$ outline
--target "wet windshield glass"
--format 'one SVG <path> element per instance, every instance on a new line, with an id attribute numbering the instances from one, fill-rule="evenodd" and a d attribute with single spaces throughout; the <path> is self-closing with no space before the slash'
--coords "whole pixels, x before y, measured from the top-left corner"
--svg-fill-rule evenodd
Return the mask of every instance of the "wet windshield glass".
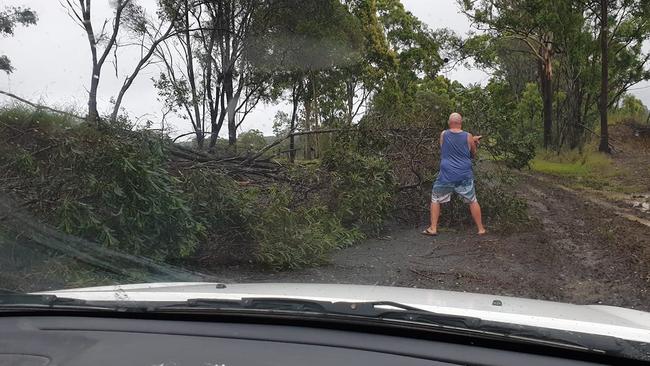
<path id="1" fill-rule="evenodd" d="M 650 9 L 646 1 L 577 1 L 421 0 L 66 0 L 60 1 L 6 0 L 0 9 L 0 291 L 21 293 L 122 284 L 174 282 L 351 284 L 429 289 L 493 295 L 486 306 L 500 306 L 502 295 L 583 305 L 608 305 L 650 311 L 650 88 Z M 365 301 L 410 301 L 384 296 Z"/>

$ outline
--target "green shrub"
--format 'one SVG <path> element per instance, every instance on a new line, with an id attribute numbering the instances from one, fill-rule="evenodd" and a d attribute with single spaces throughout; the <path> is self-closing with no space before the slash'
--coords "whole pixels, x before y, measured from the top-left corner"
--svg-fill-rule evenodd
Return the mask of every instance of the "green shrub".
<path id="1" fill-rule="evenodd" d="M 254 189 L 241 189 L 233 179 L 214 169 L 202 168 L 181 172 L 179 177 L 185 198 L 190 207 L 193 216 L 202 223 L 206 230 L 207 242 L 208 250 L 218 250 L 221 242 L 235 243 L 246 243 L 253 240 L 249 226 L 254 220 L 258 197 Z"/>
<path id="2" fill-rule="evenodd" d="M 96 139 L 85 142 L 84 147 L 76 146 L 77 141 L 67 145 L 61 156 L 67 169 L 75 173 L 83 183 L 74 188 L 76 203 L 72 205 L 62 205 L 59 215 L 60 219 L 70 221 L 75 224 L 61 225 L 68 232 L 91 238 L 97 238 L 107 246 L 117 248 L 130 253 L 146 255 L 157 258 L 173 258 L 186 256 L 191 253 L 204 229 L 203 225 L 195 219 L 178 186 L 178 180 L 165 171 L 163 147 L 160 142 L 140 135 L 135 138 L 118 134 L 102 134 Z"/>
<path id="3" fill-rule="evenodd" d="M 42 112 L 32 112 L 19 108 L 5 108 L 0 113 L 0 126 L 6 126 L 0 133 L 18 145 L 10 148 L 15 152 L 21 152 L 21 157 L 13 160 L 10 154 L 0 156 L 0 161 L 9 155 L 8 168 L 3 173 L 30 184 L 24 194 L 39 201 L 38 210 L 50 222 L 62 228 L 65 232 L 81 236 L 124 252 L 164 259 L 187 256 L 191 253 L 204 229 L 203 225 L 195 220 L 178 187 L 178 180 L 165 171 L 167 158 L 162 139 L 144 132 L 135 132 L 112 128 L 99 131 L 84 124 L 75 124 L 62 117 Z"/>
<path id="4" fill-rule="evenodd" d="M 15 168 L 19 172 L 28 176 L 35 176 L 38 172 L 39 168 L 37 163 L 31 154 L 26 150 L 19 147 L 12 152 L 10 159 L 10 165 L 5 168 Z"/>
<path id="5" fill-rule="evenodd" d="M 342 226 L 341 222 L 336 216 L 331 214 L 326 207 L 322 205 L 302 207 L 290 209 L 291 199 L 291 194 L 288 190 L 277 187 L 272 187 L 263 193 L 268 201 L 253 224 L 252 231 L 258 246 L 255 255 L 258 261 L 275 269 L 286 268 L 293 269 L 325 262 L 332 250 L 350 245 L 364 237 L 357 229 L 347 229 Z"/>
<path id="6" fill-rule="evenodd" d="M 335 145 L 326 152 L 322 162 L 323 167 L 329 171 L 331 176 L 330 206 L 346 227 L 355 227 L 367 232 L 377 232 L 382 226 L 392 211 L 396 186 L 389 163 L 381 157 L 362 155 L 346 145 Z"/>
<path id="7" fill-rule="evenodd" d="M 486 169 L 476 169 L 475 174 L 475 186 L 477 197 L 482 209 L 483 220 L 490 230 L 507 232 L 518 231 L 529 227 L 531 222 L 527 212 L 527 204 L 524 200 L 516 196 L 514 189 L 517 183 L 515 178 L 505 171 L 486 171 Z M 442 205 L 442 214 L 440 218 L 440 225 L 454 227 L 460 225 L 474 225 L 473 221 L 469 212 L 468 204 L 455 194 L 450 203 Z M 430 198 L 432 182 L 427 182 L 423 191 L 421 200 L 426 202 L 426 217 L 428 221 L 428 205 Z"/>
<path id="8" fill-rule="evenodd" d="M 521 231 L 529 226 L 531 222 L 527 212 L 527 205 L 525 200 L 515 195 L 514 189 L 517 183 L 516 178 L 504 172 L 480 172 L 477 177 L 476 182 L 476 188 L 479 201 L 481 205 L 484 220 L 491 228 L 501 231 Z"/>

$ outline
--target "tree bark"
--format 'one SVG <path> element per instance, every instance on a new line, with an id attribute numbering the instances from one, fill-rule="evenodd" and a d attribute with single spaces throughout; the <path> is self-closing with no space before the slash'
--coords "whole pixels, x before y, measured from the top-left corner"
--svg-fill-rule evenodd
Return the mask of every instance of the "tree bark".
<path id="1" fill-rule="evenodd" d="M 348 124 L 352 126 L 354 115 L 354 107 L 355 87 L 355 83 L 351 78 L 346 81 L 347 113 Z"/>
<path id="2" fill-rule="evenodd" d="M 97 96 L 102 66 L 116 42 L 121 20 L 121 15 L 125 8 L 131 0 L 117 0 L 115 16 L 111 35 L 101 56 L 98 57 L 97 46 L 98 43 L 94 33 L 91 16 L 91 0 L 79 0 L 79 8 L 81 11 L 81 15 L 73 8 L 71 2 L 67 2 L 73 12 L 81 22 L 81 24 L 86 32 L 91 51 L 92 61 L 92 72 L 89 91 L 87 121 L 93 123 L 99 123 L 99 115 L 97 107 Z"/>
<path id="3" fill-rule="evenodd" d="M 572 150 L 582 146 L 582 127 L 583 123 L 582 118 L 583 93 L 582 89 L 582 85 L 580 81 L 577 81 L 574 85 L 573 93 L 574 97 L 574 104 L 571 108 L 572 112 L 572 120 L 570 124 L 570 129 L 569 146 Z"/>
<path id="4" fill-rule="evenodd" d="M 600 19 L 601 23 L 600 42 L 602 58 L 601 63 L 601 91 L 599 107 L 600 113 L 601 136 L 600 137 L 599 151 L 608 153 L 612 153 L 609 145 L 608 126 L 609 74 L 608 76 L 609 66 L 608 28 L 608 0 L 600 0 L 601 10 Z"/>
<path id="5" fill-rule="evenodd" d="M 100 77 L 101 68 L 95 63 L 92 68 L 92 74 L 90 88 L 89 92 L 88 111 L 88 121 L 92 123 L 96 123 L 99 119 L 99 115 L 97 107 L 97 94 Z"/>
<path id="6" fill-rule="evenodd" d="M 186 0 L 185 3 L 185 24 L 186 29 L 184 31 L 186 51 L 187 67 L 187 74 L 190 87 L 192 101 L 192 105 L 196 123 L 197 146 L 199 150 L 203 149 L 204 141 L 205 137 L 204 122 L 200 111 L 194 71 L 194 58 L 192 41 L 189 28 L 190 24 L 189 16 L 190 12 L 190 3 Z"/>
<path id="7" fill-rule="evenodd" d="M 297 113 L 299 100 L 298 96 L 299 94 L 298 90 L 299 90 L 298 86 L 294 84 L 292 96 L 292 102 L 293 106 L 291 119 L 290 126 L 291 136 L 290 134 L 289 151 L 289 160 L 292 165 L 295 161 L 296 154 L 295 143 L 295 136 L 292 134 L 295 132 L 296 126 Z"/>
<path id="8" fill-rule="evenodd" d="M 308 97 L 304 104 L 305 117 L 304 122 L 304 127 L 305 131 L 311 131 L 312 113 L 312 102 L 311 97 Z M 312 160 L 312 145 L 311 147 L 312 141 L 309 134 L 308 136 L 304 138 L 303 148 L 304 150 L 304 159 L 308 160 Z"/>
<path id="9" fill-rule="evenodd" d="M 98 121 L 99 114 L 97 108 L 97 92 L 100 78 L 101 68 L 98 62 L 97 48 L 97 44 L 94 33 L 91 17 L 91 3 L 89 0 L 85 2 L 81 0 L 79 2 L 81 6 L 83 19 L 83 25 L 87 35 L 91 52 L 92 64 L 92 70 L 90 84 L 88 104 L 88 113 L 87 118 L 88 122 L 94 123 Z"/>
<path id="10" fill-rule="evenodd" d="M 542 48 L 542 53 L 544 61 L 540 61 L 539 66 L 539 70 L 541 85 L 541 90 L 543 102 L 543 140 L 544 148 L 548 149 L 552 145 L 553 109 L 553 100 L 552 77 L 551 61 L 550 52 L 544 45 Z"/>

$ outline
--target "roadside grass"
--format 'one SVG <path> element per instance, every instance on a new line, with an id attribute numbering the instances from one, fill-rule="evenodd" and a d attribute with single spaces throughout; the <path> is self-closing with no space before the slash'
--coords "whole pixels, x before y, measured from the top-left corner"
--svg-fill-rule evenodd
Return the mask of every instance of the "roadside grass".
<path id="1" fill-rule="evenodd" d="M 630 173 L 625 167 L 615 165 L 611 157 L 606 154 L 598 152 L 595 146 L 588 146 L 581 152 L 575 150 L 558 152 L 544 151 L 538 151 L 535 158 L 530 163 L 531 169 L 536 172 L 561 178 L 564 184 L 573 188 L 586 189 L 624 193 L 631 193 L 639 191 L 637 186 L 626 183 L 626 179 Z"/>
<path id="2" fill-rule="evenodd" d="M 630 123 L 645 124 L 648 120 L 648 113 L 638 113 L 634 114 L 617 112 L 612 112 L 614 113 L 609 113 L 608 118 L 608 125 L 613 126 Z M 597 132 L 600 133 L 600 129 L 597 125 Z"/>

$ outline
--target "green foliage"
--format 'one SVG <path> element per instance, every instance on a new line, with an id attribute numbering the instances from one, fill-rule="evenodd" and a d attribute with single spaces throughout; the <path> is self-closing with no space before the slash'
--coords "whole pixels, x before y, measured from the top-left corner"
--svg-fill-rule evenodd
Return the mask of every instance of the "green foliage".
<path id="1" fill-rule="evenodd" d="M 474 87 L 465 90 L 463 94 L 462 112 L 467 129 L 475 134 L 484 136 L 483 146 L 495 159 L 504 161 L 507 166 L 518 169 L 524 168 L 535 155 L 535 145 L 539 138 L 539 129 L 530 125 L 528 106 L 535 106 L 539 101 L 536 95 L 529 90 L 530 96 L 517 102 L 516 98 L 506 84 L 496 82 L 492 82 L 484 88 Z"/>
<path id="2" fill-rule="evenodd" d="M 257 14 L 262 17 L 258 20 L 259 28 L 255 38 L 246 46 L 246 60 L 260 71 L 285 73 L 296 72 L 304 73 L 357 63 L 363 43 L 359 21 L 349 13 L 345 7 L 338 0 L 279 0 L 260 7 Z"/>
<path id="3" fill-rule="evenodd" d="M 262 132 L 253 128 L 252 130 L 247 131 L 240 134 L 237 142 L 240 147 L 249 152 L 252 151 L 258 151 L 265 147 L 267 143 Z"/>
<path id="4" fill-rule="evenodd" d="M 258 198 L 255 191 L 242 189 L 237 185 L 233 179 L 218 171 L 205 168 L 201 169 L 194 169 L 179 173 L 180 186 L 183 191 L 183 196 L 190 208 L 195 219 L 203 225 L 207 239 L 207 245 L 217 247 L 210 250 L 215 250 L 224 242 L 232 242 L 237 243 L 248 242 L 253 238 L 248 226 L 256 219 L 256 203 Z"/>
<path id="5" fill-rule="evenodd" d="M 324 171 L 318 163 L 297 165 L 286 172 L 289 185 L 253 187 L 241 186 L 221 171 L 209 168 L 176 169 L 169 165 L 165 141 L 154 135 L 144 132 L 132 132 L 117 126 L 98 131 L 84 124 L 76 126 L 53 115 L 21 109 L 7 109 L 0 111 L 0 136 L 16 144 L 4 148 L 8 154 L 0 154 L 0 166 L 8 167 L 2 174 L 32 184 L 25 198 L 38 197 L 39 204 L 38 213 L 67 233 L 87 238 L 123 252 L 172 261 L 190 257 L 198 249 L 200 254 L 213 258 L 236 247 L 246 252 L 241 254 L 274 268 L 296 268 L 324 262 L 332 250 L 354 244 L 363 238 L 362 230 L 377 230 L 390 211 L 392 182 L 387 163 L 377 158 L 366 158 L 356 153 L 341 151 Z M 322 189 L 324 184 L 331 184 L 332 190 Z M 38 153 L 45 148 L 49 154 Z"/>
<path id="6" fill-rule="evenodd" d="M 42 110 L 37 110 L 19 105 L 10 104 L 0 107 L 0 128 L 5 128 L 9 129 L 14 128 L 23 129 L 34 128 L 46 135 L 59 133 L 64 129 L 69 129 L 79 124 L 79 121 L 67 116 L 59 114 L 55 114 Z"/>
<path id="7" fill-rule="evenodd" d="M 601 1 L 525 0 L 512 1 L 494 0 L 479 0 L 475 1 L 457 0 L 462 10 L 470 20 L 486 31 L 480 35 L 471 37 L 464 45 L 462 53 L 465 57 L 470 56 L 482 67 L 493 69 L 494 81 L 506 83 L 518 99 L 528 92 L 524 87 L 527 83 L 536 82 L 541 79 L 543 69 L 538 67 L 540 61 L 548 62 L 547 70 L 552 70 L 553 87 L 552 112 L 547 115 L 553 126 L 545 132 L 552 134 L 550 143 L 557 152 L 565 147 L 582 149 L 588 141 L 588 130 L 593 129 L 598 117 L 598 105 L 601 92 L 601 50 L 599 37 L 601 29 L 599 9 Z M 643 45 L 650 35 L 650 8 L 646 1 L 609 1 L 609 15 L 610 33 L 607 47 L 609 54 L 609 100 L 606 107 L 611 110 L 630 87 L 641 81 L 650 79 L 650 71 L 647 66 L 649 53 Z M 615 123 L 623 119 L 614 114 Z"/>
<path id="8" fill-rule="evenodd" d="M 258 248 L 255 255 L 259 261 L 273 268 L 288 268 L 293 269 L 324 262 L 332 250 L 351 245 L 364 237 L 357 229 L 346 229 L 338 218 L 330 213 L 326 206 L 318 205 L 305 207 L 291 208 L 291 193 L 285 189 L 278 187 L 272 187 L 263 193 L 267 201 L 251 228 L 258 243 Z"/>
<path id="9" fill-rule="evenodd" d="M 542 134 L 542 120 L 541 115 L 543 106 L 542 105 L 542 98 L 537 85 L 533 83 L 527 83 L 522 94 L 520 99 L 516 105 L 516 115 L 520 120 L 512 124 L 520 123 L 519 128 L 527 129 L 531 133 L 537 138 L 540 138 Z"/>
<path id="10" fill-rule="evenodd" d="M 286 136 L 289 132 L 290 128 L 291 118 L 287 113 L 282 111 L 278 111 L 274 117 L 273 122 L 273 126 L 272 126 L 275 137 L 282 137 Z"/>
<path id="11" fill-rule="evenodd" d="M 189 256 L 205 228 L 195 220 L 178 187 L 178 181 L 165 170 L 166 156 L 163 142 L 157 137 L 143 132 L 133 132 L 109 128 L 99 132 L 85 125 L 75 126 L 61 117 L 42 112 L 30 113 L 27 109 L 5 108 L 0 113 L 0 126 L 7 126 L 0 133 L 20 146 L 10 149 L 21 154 L 20 159 L 12 160 L 10 154 L 0 155 L 0 162 L 8 155 L 10 168 L 3 173 L 31 183 L 29 195 L 38 198 L 43 215 L 52 223 L 62 228 L 65 232 L 78 235 L 128 253 L 141 254 L 156 258 L 175 258 Z"/>
<path id="12" fill-rule="evenodd" d="M 108 247 L 114 247 L 130 253 L 147 255 L 157 258 L 172 258 L 188 256 L 191 252 L 205 227 L 195 221 L 187 204 L 180 196 L 178 181 L 163 168 L 163 148 L 159 142 L 144 136 L 134 138 L 117 133 L 96 136 L 89 141 L 92 145 L 79 146 L 79 141 L 70 140 L 60 152 L 60 158 L 65 160 L 64 166 L 77 174 L 85 184 L 75 187 L 72 193 L 79 202 L 72 205 L 63 204 L 58 214 L 62 222 L 71 221 L 73 225 L 61 224 L 67 232 L 99 240 Z"/>
<path id="13" fill-rule="evenodd" d="M 648 113 L 648 109 L 641 100 L 630 94 L 626 94 L 623 98 L 622 105 L 620 109 L 621 112 L 627 114 L 635 116 L 639 115 L 644 116 Z"/>
<path id="14" fill-rule="evenodd" d="M 336 144 L 327 151 L 322 161 L 323 167 L 331 172 L 331 192 L 329 198 L 334 211 L 346 226 L 351 226 L 359 228 L 365 231 L 377 232 L 383 225 L 392 210 L 393 200 L 396 186 L 389 163 L 380 157 L 364 155 L 356 151 L 347 144 Z"/>
<path id="15" fill-rule="evenodd" d="M 638 124 L 647 122 L 649 117 L 649 113 L 648 109 L 641 100 L 630 94 L 623 95 L 623 97 L 619 107 L 610 111 L 608 119 L 608 123 L 612 125 L 629 122 Z"/>
<path id="16" fill-rule="evenodd" d="M 20 25 L 27 26 L 36 24 L 38 18 L 35 12 L 28 8 L 16 7 L 5 7 L 5 9 L 0 12 L 0 36 L 13 36 L 16 25 Z M 4 71 L 9 75 L 14 69 L 9 58 L 5 55 L 0 55 L 0 71 Z"/>
<path id="17" fill-rule="evenodd" d="M 477 175 L 476 183 L 476 190 L 480 200 L 483 216 L 487 225 L 502 231 L 521 231 L 530 225 L 531 221 L 527 213 L 527 205 L 525 200 L 516 196 L 513 190 L 517 183 L 514 177 L 505 172 L 496 170 L 491 172 L 485 171 Z"/>
<path id="18" fill-rule="evenodd" d="M 17 148 L 12 154 L 13 156 L 9 159 L 14 161 L 11 163 L 16 170 L 23 174 L 27 176 L 35 176 L 39 169 L 38 166 L 33 157 L 28 151 L 21 148 Z"/>

